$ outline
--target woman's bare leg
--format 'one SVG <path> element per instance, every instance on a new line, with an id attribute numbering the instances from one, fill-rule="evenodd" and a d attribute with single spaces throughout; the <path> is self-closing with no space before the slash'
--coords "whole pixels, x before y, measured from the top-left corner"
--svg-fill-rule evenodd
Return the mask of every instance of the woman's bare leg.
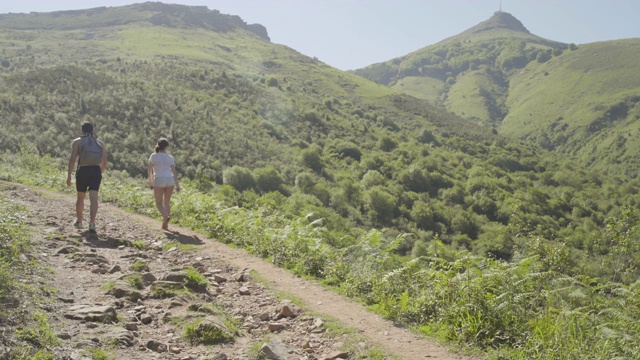
<path id="1" fill-rule="evenodd" d="M 164 192 L 163 207 L 165 211 L 164 224 L 163 228 L 166 229 L 169 221 L 171 212 L 170 209 L 170 202 L 171 198 L 174 188 L 173 186 L 167 186 L 169 187 L 164 188 Z"/>
<path id="2" fill-rule="evenodd" d="M 154 196 L 156 205 L 163 219 L 163 220 L 167 217 L 163 204 L 163 200 L 165 189 L 166 188 L 154 187 Z"/>

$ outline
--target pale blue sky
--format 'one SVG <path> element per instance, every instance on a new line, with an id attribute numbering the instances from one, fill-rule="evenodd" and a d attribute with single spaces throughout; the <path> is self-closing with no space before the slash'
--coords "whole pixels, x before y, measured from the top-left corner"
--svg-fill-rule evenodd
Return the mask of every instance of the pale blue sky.
<path id="1" fill-rule="evenodd" d="M 172 0 L 164 2 L 206 6 L 229 14 L 238 15 L 250 23 L 260 23 L 266 27 L 273 42 L 286 45 L 308 56 L 314 56 L 330 65 L 344 70 L 353 69 L 394 58 L 454 35 L 490 17 L 499 7 L 500 0 Z M 625 38 L 640 37 L 640 0 L 502 0 L 502 9 L 518 18 L 532 33 L 553 40 L 577 44 Z M 129 4 L 142 1 L 126 0 L 0 0 L 0 13 L 37 11 L 42 12 Z"/>

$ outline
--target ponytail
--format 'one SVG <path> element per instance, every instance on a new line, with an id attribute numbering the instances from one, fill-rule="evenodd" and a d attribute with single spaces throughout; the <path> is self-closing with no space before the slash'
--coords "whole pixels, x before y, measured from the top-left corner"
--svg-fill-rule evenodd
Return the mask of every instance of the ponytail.
<path id="1" fill-rule="evenodd" d="M 166 149 L 169 145 L 169 144 L 168 140 L 164 138 L 160 138 L 157 143 L 157 144 L 155 148 L 155 152 L 157 153 Z"/>

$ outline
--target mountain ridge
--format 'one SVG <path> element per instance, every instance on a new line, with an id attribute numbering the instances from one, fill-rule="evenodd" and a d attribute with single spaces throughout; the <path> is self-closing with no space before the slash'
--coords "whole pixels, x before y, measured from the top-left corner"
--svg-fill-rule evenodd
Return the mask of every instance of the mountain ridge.
<path id="1" fill-rule="evenodd" d="M 237 28 L 241 28 L 257 35 L 264 40 L 270 41 L 267 30 L 262 24 L 249 24 L 236 15 L 226 15 L 217 10 L 210 10 L 205 6 L 191 6 L 158 2 L 147 2 L 117 7 L 101 7 L 86 9 L 49 12 L 32 12 L 28 14 L 0 14 L 0 28 L 16 30 L 72 30 L 125 25 L 138 22 L 145 22 L 156 26 L 177 27 L 191 27 L 207 29 L 219 32 L 227 32 Z M 69 24 L 68 19 L 75 19 Z"/>
<path id="2" fill-rule="evenodd" d="M 640 144 L 635 135 L 635 121 L 637 102 L 633 100 L 633 91 L 640 91 L 639 65 L 629 59 L 636 59 L 639 53 L 637 39 L 614 40 L 580 45 L 560 43 L 531 34 L 518 19 L 508 13 L 496 12 L 492 17 L 456 35 L 398 58 L 359 69 L 355 73 L 443 108 L 458 115 L 511 136 L 532 141 L 545 148 L 576 156 L 585 164 L 636 176 L 640 173 L 640 165 L 634 159 Z M 624 168 L 629 163 L 633 164 L 632 169 Z M 627 109 L 622 114 L 616 109 Z"/>

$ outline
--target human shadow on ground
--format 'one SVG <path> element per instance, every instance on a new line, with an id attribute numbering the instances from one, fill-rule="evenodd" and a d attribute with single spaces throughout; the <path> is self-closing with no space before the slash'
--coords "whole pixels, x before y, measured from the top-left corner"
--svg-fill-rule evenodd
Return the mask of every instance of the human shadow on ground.
<path id="1" fill-rule="evenodd" d="M 176 231 L 170 230 L 164 230 L 164 233 L 169 240 L 174 240 L 181 243 L 181 244 L 198 245 L 203 245 L 204 243 L 200 238 L 196 236 L 186 235 Z"/>
<path id="2" fill-rule="evenodd" d="M 129 241 L 124 240 L 112 237 L 113 236 L 102 236 L 97 233 L 92 233 L 88 230 L 80 233 L 85 242 L 86 243 L 95 248 L 106 248 L 113 249 L 117 248 L 122 245 L 131 245 Z"/>

